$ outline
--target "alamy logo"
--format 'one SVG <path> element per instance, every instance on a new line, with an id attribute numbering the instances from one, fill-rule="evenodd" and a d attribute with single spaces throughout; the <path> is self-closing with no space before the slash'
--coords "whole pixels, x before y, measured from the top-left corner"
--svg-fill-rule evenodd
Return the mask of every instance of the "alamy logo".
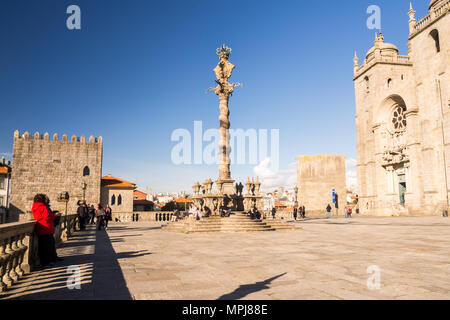
<path id="1" fill-rule="evenodd" d="M 71 5 L 67 8 L 66 13 L 71 15 L 66 19 L 66 25 L 69 30 L 80 30 L 81 28 L 81 10 L 79 6 L 75 5 Z"/>
<path id="2" fill-rule="evenodd" d="M 77 289 L 81 289 L 81 270 L 79 266 L 69 266 L 67 269 L 66 273 L 71 274 L 68 278 L 66 283 L 69 290 Z"/>
<path id="3" fill-rule="evenodd" d="M 247 165 L 257 165 L 266 158 L 270 157 L 272 169 L 276 172 L 279 170 L 279 129 L 246 129 L 229 129 L 230 150 L 227 150 L 230 160 L 230 164 Z M 172 148 L 171 155 L 172 163 L 176 165 L 189 165 L 193 164 L 198 165 L 204 164 L 209 165 L 215 165 L 220 164 L 219 150 L 221 149 L 220 142 L 220 135 L 218 129 L 209 129 L 203 131 L 202 121 L 194 121 L 194 130 L 192 135 L 189 130 L 180 128 L 173 131 L 171 137 L 171 142 L 179 142 Z M 269 135 L 270 137 L 270 155 L 269 154 Z"/>
<path id="4" fill-rule="evenodd" d="M 370 274 L 369 278 L 367 279 L 367 283 L 366 283 L 369 290 L 380 290 L 381 286 L 381 272 L 380 268 L 376 265 L 372 265 L 367 268 L 366 273 Z"/>
<path id="5" fill-rule="evenodd" d="M 371 14 L 367 20 L 367 28 L 371 30 L 376 29 L 381 30 L 381 8 L 376 5 L 372 5 L 367 8 L 367 14 Z"/>

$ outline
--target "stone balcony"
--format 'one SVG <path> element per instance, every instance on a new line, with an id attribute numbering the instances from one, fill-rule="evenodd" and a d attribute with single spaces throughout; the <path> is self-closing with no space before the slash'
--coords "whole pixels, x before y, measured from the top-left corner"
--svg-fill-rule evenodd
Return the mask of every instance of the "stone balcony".
<path id="1" fill-rule="evenodd" d="M 411 58 L 407 55 L 401 55 L 383 56 L 375 56 L 368 60 L 366 59 L 363 64 L 356 69 L 354 75 L 354 80 L 358 78 L 367 71 L 373 67 L 378 64 L 392 64 L 399 65 L 412 66 L 413 64 Z"/>

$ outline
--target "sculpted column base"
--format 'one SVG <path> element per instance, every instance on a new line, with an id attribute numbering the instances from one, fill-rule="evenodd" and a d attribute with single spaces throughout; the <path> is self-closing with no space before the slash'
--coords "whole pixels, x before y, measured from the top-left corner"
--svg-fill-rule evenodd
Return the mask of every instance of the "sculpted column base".
<path id="1" fill-rule="evenodd" d="M 221 194 L 228 195 L 233 195 L 237 192 L 235 192 L 235 188 L 234 186 L 235 180 L 230 178 L 231 179 L 220 179 L 220 177 L 217 181 L 217 184 L 221 184 Z"/>

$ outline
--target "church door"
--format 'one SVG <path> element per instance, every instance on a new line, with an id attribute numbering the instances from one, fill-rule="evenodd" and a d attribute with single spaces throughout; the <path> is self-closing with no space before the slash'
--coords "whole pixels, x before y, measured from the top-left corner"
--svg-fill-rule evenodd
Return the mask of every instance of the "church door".
<path id="1" fill-rule="evenodd" d="M 405 194 L 407 189 L 405 175 L 399 175 L 399 190 L 400 204 L 405 204 Z"/>

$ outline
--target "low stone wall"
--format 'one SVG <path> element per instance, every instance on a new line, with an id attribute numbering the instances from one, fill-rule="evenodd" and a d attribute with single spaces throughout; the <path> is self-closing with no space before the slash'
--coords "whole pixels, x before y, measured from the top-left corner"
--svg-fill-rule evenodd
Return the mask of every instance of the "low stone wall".
<path id="1" fill-rule="evenodd" d="M 19 278 L 33 270 L 38 263 L 37 246 L 37 237 L 34 231 L 36 222 L 34 221 L 10 223 L 0 225 L 0 292 L 2 292 L 19 280 Z M 77 214 L 62 216 L 60 223 L 55 229 L 55 239 L 57 243 L 67 240 L 77 227 Z"/>
<path id="2" fill-rule="evenodd" d="M 113 212 L 112 216 L 113 222 L 159 222 L 170 221 L 174 213 L 175 212 L 165 212 L 159 211 L 155 212 L 143 211 L 136 211 L 131 213 L 115 213 Z"/>

